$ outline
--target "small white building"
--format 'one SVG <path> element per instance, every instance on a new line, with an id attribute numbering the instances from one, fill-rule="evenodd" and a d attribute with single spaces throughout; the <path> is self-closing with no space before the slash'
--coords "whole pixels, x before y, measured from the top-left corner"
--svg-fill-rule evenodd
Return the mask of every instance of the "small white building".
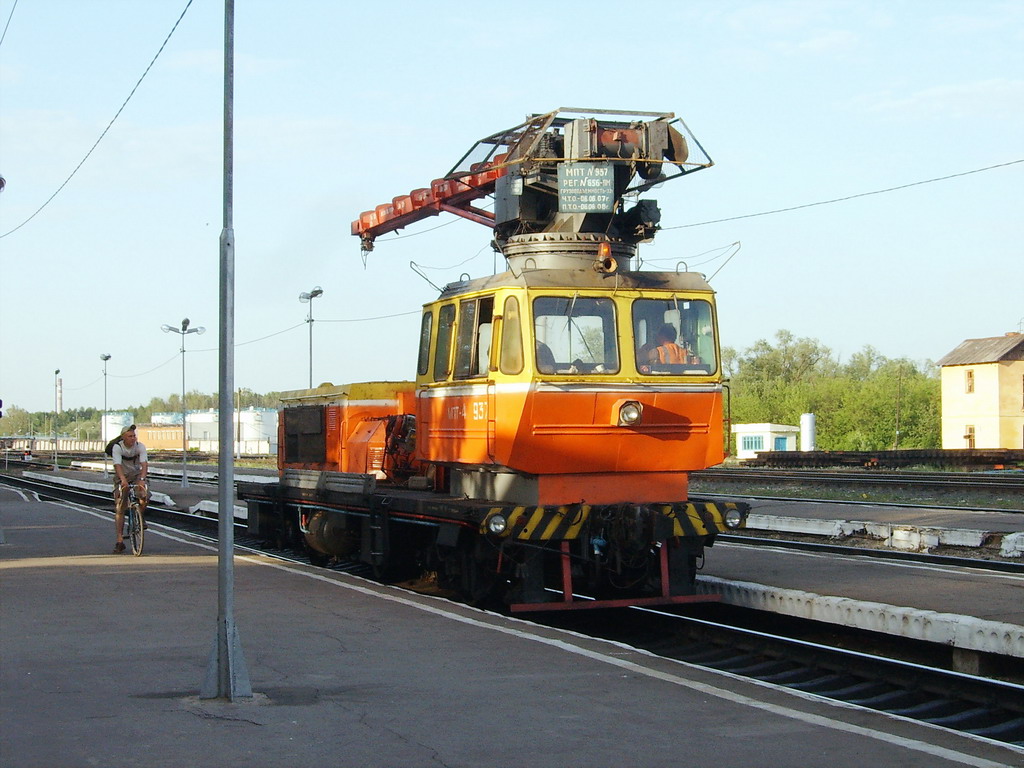
<path id="1" fill-rule="evenodd" d="M 736 457 L 740 459 L 754 459 L 759 451 L 797 451 L 797 441 L 800 430 L 798 426 L 783 425 L 768 423 L 742 424 L 733 425 L 731 431 L 736 437 Z"/>

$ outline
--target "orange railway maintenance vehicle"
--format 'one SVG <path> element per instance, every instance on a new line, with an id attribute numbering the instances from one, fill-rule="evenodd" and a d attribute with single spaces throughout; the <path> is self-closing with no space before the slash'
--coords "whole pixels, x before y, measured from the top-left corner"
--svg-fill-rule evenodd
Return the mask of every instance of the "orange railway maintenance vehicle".
<path id="1" fill-rule="evenodd" d="M 726 455 L 722 379 L 714 292 L 702 275 L 686 271 L 636 270 L 637 246 L 654 238 L 661 215 L 655 201 L 638 197 L 653 186 L 713 165 L 683 122 L 670 113 L 559 109 L 479 140 L 448 175 L 361 215 L 351 226 L 368 253 L 376 237 L 446 211 L 490 226 L 508 271 L 449 284 L 423 309 L 415 382 L 369 382 L 284 393 L 279 426 L 279 483 L 239 485 L 252 535 L 281 543 L 301 542 L 315 563 L 344 558 L 371 564 L 381 578 L 418 580 L 478 604 L 503 604 L 516 611 L 681 603 L 718 599 L 695 593 L 696 569 L 718 533 L 745 525 L 744 504 L 689 500 L 688 473 L 721 463 Z M 493 197 L 493 213 L 474 203 Z"/>

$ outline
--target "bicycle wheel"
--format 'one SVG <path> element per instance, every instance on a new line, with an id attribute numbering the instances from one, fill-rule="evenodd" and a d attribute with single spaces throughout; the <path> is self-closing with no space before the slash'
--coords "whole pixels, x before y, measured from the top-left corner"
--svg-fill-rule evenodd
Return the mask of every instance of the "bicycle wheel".
<path id="1" fill-rule="evenodd" d="M 138 556 L 142 554 L 144 542 L 144 523 L 142 513 L 138 505 L 134 504 L 130 507 L 129 516 L 129 533 L 132 551 L 133 555 Z"/>

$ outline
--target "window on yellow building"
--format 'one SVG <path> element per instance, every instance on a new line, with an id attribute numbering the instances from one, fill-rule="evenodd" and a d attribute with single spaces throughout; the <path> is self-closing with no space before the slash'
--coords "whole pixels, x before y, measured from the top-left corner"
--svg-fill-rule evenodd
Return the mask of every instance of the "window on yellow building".
<path id="1" fill-rule="evenodd" d="M 975 449 L 975 428 L 972 424 L 965 427 L 965 431 L 964 438 L 967 444 L 966 447 L 969 449 Z"/>
<path id="2" fill-rule="evenodd" d="M 974 371 L 971 369 L 967 369 L 965 372 L 965 393 L 970 394 L 974 392 Z"/>

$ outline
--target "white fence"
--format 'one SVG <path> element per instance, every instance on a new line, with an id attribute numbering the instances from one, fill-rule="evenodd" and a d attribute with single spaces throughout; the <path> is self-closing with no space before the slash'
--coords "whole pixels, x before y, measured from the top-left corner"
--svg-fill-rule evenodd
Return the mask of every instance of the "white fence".
<path id="1" fill-rule="evenodd" d="M 28 437 L 26 438 L 0 438 L 0 448 L 13 452 L 29 451 L 35 454 L 54 454 L 54 439 L 50 437 Z M 234 454 L 253 456 L 260 455 L 276 455 L 278 444 L 267 439 L 238 441 L 234 442 Z M 57 438 L 57 453 L 84 453 L 93 452 L 102 454 L 106 442 L 92 440 L 88 441 L 68 438 Z M 219 453 L 219 440 L 197 440 L 193 439 L 188 441 L 188 450 L 210 453 Z"/>

